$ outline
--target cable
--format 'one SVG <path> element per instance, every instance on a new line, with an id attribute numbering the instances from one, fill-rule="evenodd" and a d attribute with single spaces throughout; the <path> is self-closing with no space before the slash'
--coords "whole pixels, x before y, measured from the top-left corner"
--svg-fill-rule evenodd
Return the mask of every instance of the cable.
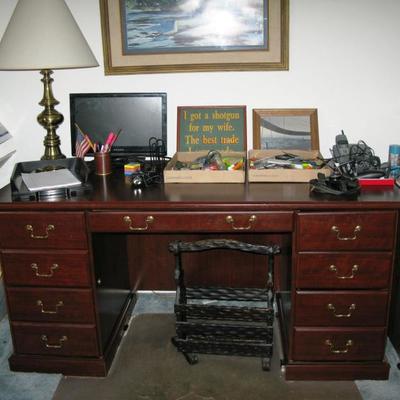
<path id="1" fill-rule="evenodd" d="M 370 173 L 377 170 L 381 168 L 381 163 L 379 157 L 375 156 L 373 149 L 367 145 L 364 141 L 360 140 L 357 144 L 350 145 L 350 161 L 354 163 L 355 172 L 357 176 L 361 176 L 366 173 Z"/>

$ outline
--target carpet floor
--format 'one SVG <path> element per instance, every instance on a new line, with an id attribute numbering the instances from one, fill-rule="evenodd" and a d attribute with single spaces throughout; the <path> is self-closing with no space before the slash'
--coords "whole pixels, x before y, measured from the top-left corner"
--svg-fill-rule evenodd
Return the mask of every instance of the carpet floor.
<path id="1" fill-rule="evenodd" d="M 10 335 L 9 324 L 8 318 L 4 318 L 0 323 L 0 400 L 50 400 L 60 381 L 61 375 L 57 374 L 49 374 L 14 372 L 9 370 L 8 359 L 12 352 L 12 343 Z"/>
<path id="2" fill-rule="evenodd" d="M 177 352 L 170 339 L 174 334 L 174 314 L 142 314 L 134 317 L 123 339 L 111 369 L 106 378 L 92 378 L 62 377 L 52 400 L 82 400 L 86 399 L 107 400 L 117 399 L 122 400 L 241 400 L 245 399 L 258 400 L 337 400 L 341 399 L 358 400 L 362 398 L 354 382 L 285 381 L 281 372 L 278 352 L 275 351 L 270 372 L 261 370 L 261 361 L 257 358 L 200 355 L 198 364 L 190 366 L 181 353 Z"/>

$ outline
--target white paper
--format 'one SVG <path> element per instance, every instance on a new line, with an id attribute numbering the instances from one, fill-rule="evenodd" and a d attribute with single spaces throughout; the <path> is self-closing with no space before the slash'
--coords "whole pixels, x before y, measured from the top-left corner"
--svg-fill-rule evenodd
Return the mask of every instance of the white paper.
<path id="1" fill-rule="evenodd" d="M 41 172 L 33 173 L 22 173 L 21 175 L 23 180 L 27 187 L 30 191 L 34 191 L 67 187 L 76 186 L 81 184 L 81 181 L 74 176 L 68 169 L 57 169 L 59 170 Z"/>

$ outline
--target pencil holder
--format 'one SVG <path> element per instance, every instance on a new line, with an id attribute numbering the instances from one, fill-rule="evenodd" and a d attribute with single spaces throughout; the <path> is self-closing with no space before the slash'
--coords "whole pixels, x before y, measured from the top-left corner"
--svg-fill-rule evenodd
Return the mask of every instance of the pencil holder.
<path id="1" fill-rule="evenodd" d="M 95 171 L 96 175 L 104 176 L 107 175 L 111 174 L 112 171 L 111 166 L 111 160 L 110 153 L 108 152 L 100 153 L 102 152 L 97 152 L 94 154 L 95 164 Z"/>

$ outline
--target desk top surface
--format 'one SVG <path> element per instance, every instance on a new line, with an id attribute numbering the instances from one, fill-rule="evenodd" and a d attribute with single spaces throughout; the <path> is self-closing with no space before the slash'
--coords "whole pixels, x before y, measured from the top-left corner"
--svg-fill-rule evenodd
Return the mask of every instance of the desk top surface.
<path id="1" fill-rule="evenodd" d="M 186 209 L 235 209 L 239 210 L 243 209 L 282 210 L 299 208 L 304 209 L 366 209 L 371 208 L 380 209 L 387 209 L 400 208 L 400 190 L 396 187 L 388 189 L 376 188 L 363 189 L 360 195 L 354 198 L 345 198 L 310 194 L 308 183 L 282 183 L 204 184 L 163 184 L 137 189 L 133 189 L 122 173 L 117 171 L 106 177 L 101 177 L 91 174 L 90 179 L 94 190 L 83 198 L 77 199 L 38 202 L 32 201 L 20 202 L 11 200 L 11 190 L 9 185 L 0 190 L 0 210 L 17 209 L 21 210 L 94 209 L 122 209 L 133 208 L 173 210 Z"/>

